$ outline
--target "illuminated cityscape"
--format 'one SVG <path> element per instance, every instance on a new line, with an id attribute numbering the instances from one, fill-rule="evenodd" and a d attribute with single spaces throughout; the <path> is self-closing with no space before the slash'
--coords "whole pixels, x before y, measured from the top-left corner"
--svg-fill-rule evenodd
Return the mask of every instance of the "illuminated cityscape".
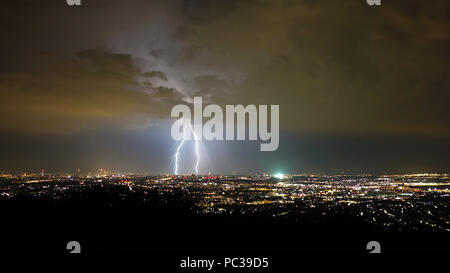
<path id="1" fill-rule="evenodd" d="M 450 217 L 448 213 L 450 202 L 450 176 L 446 174 L 427 174 L 385 175 L 377 176 L 368 174 L 360 175 L 312 175 L 296 174 L 288 175 L 276 174 L 272 176 L 262 172 L 247 176 L 200 176 L 196 175 L 184 176 L 149 176 L 134 174 L 108 174 L 102 170 L 97 174 L 49 174 L 45 173 L 29 174 L 1 174 L 1 186 L 0 201 L 28 198 L 32 200 L 49 199 L 59 200 L 70 199 L 73 194 L 81 194 L 89 190 L 98 190 L 102 191 L 121 190 L 119 197 L 123 199 L 134 193 L 139 193 L 139 202 L 146 203 L 156 195 L 163 196 L 159 202 L 164 203 L 164 198 L 177 194 L 190 201 L 192 205 L 189 209 L 198 214 L 209 214 L 258 215 L 263 217 L 286 218 L 296 221 L 301 221 L 303 216 L 318 214 L 323 216 L 344 214 L 353 216 L 384 230 L 439 231 L 450 231 Z"/>

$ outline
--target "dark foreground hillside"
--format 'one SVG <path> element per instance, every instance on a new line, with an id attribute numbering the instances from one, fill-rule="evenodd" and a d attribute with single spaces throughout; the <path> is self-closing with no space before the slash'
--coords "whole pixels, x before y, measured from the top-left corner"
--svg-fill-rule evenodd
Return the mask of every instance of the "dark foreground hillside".
<path id="1" fill-rule="evenodd" d="M 333 216 L 318 214 L 305 215 L 301 220 L 288 216 L 275 217 L 259 214 L 242 214 L 238 212 L 222 215 L 200 214 L 193 209 L 194 204 L 181 193 L 165 195 L 155 192 L 146 193 L 145 198 L 140 191 L 130 191 L 124 186 L 112 186 L 107 189 L 93 187 L 73 194 L 69 197 L 45 196 L 40 198 L 21 196 L 1 200 L 2 216 L 1 234 L 3 239 L 0 248 L 4 254 L 37 255 L 67 255 L 66 244 L 70 241 L 78 241 L 81 245 L 83 255 L 120 256 L 141 256 L 152 257 L 157 262 L 167 261 L 175 267 L 181 257 L 227 256 L 262 257 L 269 257 L 280 266 L 295 262 L 297 258 L 319 255 L 354 257 L 353 255 L 369 255 L 366 246 L 367 242 L 375 240 L 381 242 L 383 255 L 425 254 L 442 255 L 448 253 L 449 233 L 443 232 L 382 231 L 379 227 L 370 225 L 346 213 L 337 213 Z"/>

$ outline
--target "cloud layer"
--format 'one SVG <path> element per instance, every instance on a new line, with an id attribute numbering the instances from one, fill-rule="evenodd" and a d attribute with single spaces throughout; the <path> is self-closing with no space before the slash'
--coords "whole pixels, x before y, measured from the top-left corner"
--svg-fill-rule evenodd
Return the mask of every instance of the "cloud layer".
<path id="1" fill-rule="evenodd" d="M 101 1 L 87 1 L 79 8 L 69 7 L 59 1 L 8 1 L 2 11 L 2 64 L 0 68 L 1 127 L 5 129 L 61 131 L 86 129 L 100 122 L 115 123 L 126 126 L 146 126 L 156 119 L 169 117 L 170 106 L 194 95 L 202 95 L 206 101 L 220 103 L 281 104 L 283 128 L 308 132 L 391 134 L 395 133 L 449 135 L 448 89 L 450 85 L 447 75 L 450 43 L 448 5 L 445 1 L 411 1 L 407 3 L 387 2 L 377 8 L 367 6 L 363 1 L 202 1 L 134 1 L 130 4 L 105 0 Z"/>

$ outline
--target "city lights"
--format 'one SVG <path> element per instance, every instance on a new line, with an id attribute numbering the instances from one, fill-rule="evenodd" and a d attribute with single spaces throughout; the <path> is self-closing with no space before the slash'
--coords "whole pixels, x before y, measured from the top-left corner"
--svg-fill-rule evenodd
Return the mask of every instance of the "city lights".
<path id="1" fill-rule="evenodd" d="M 274 177 L 278 179 L 283 179 L 286 177 L 281 173 L 276 173 L 278 174 L 274 174 Z"/>

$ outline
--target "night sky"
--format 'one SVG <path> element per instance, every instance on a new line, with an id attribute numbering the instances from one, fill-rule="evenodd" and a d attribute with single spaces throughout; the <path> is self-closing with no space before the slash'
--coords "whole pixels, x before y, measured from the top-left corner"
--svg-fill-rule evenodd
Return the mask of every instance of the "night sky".
<path id="1" fill-rule="evenodd" d="M 342 172 L 450 172 L 450 158 L 450 4 L 448 0 L 383 1 L 380 7 L 368 7 L 365 0 L 215 1 L 211 0 L 155 1 L 81 0 L 81 6 L 69 7 L 64 0 L 2 1 L 0 12 L 0 172 L 46 171 L 93 171 L 102 168 L 114 171 L 165 173 L 173 171 L 172 156 L 178 144 L 170 137 L 171 107 L 195 96 L 203 96 L 204 103 L 229 104 L 280 104 L 280 146 L 276 152 L 259 152 L 259 141 L 205 142 L 199 171 L 217 173 L 246 173 L 258 170 L 295 173 L 314 172 L 331 173 Z M 189 142 L 182 154 L 182 172 L 193 172 L 193 145 Z"/>

